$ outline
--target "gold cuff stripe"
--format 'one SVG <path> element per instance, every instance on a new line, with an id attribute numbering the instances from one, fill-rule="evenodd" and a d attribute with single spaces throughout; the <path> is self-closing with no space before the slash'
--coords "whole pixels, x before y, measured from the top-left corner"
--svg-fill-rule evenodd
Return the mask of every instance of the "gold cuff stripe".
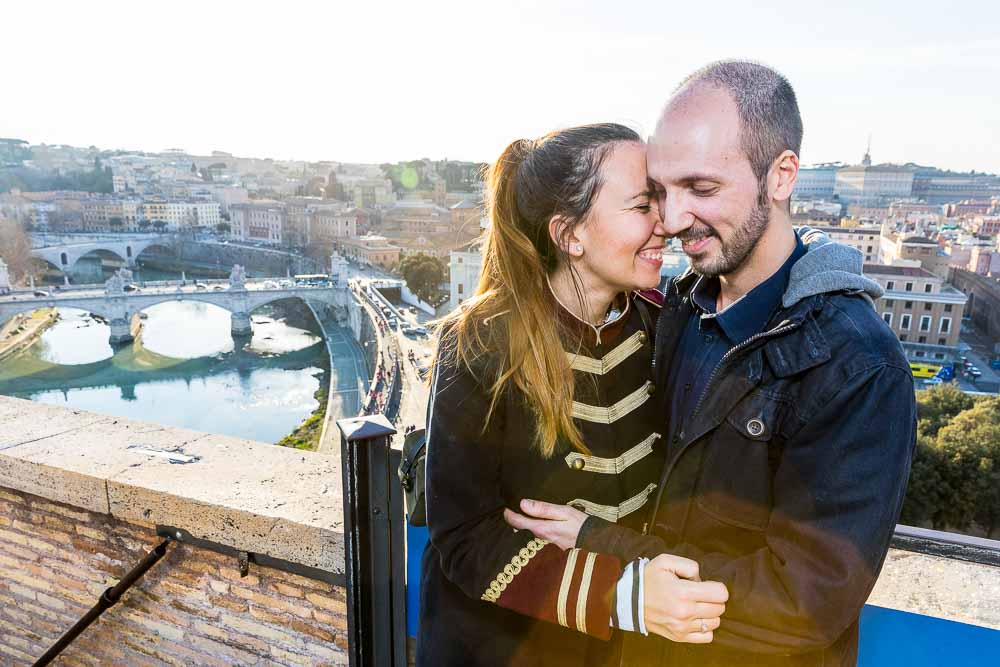
<path id="1" fill-rule="evenodd" d="M 570 468 L 596 473 L 607 474 L 619 474 L 635 463 L 641 460 L 653 452 L 654 442 L 662 436 L 654 432 L 642 441 L 616 458 L 605 458 L 581 454 L 574 451 L 566 455 L 565 460 Z M 583 461 L 582 468 L 574 465 L 577 461 Z"/>
<path id="2" fill-rule="evenodd" d="M 627 415 L 645 403 L 650 397 L 649 387 L 652 382 L 646 381 L 642 386 L 616 403 L 608 407 L 593 406 L 574 401 L 572 405 L 572 416 L 590 422 L 606 424 L 610 424 Z"/>
<path id="3" fill-rule="evenodd" d="M 572 368 L 576 370 L 596 375 L 605 375 L 637 351 L 642 349 L 646 336 L 643 331 L 637 331 L 613 349 L 600 360 L 583 355 L 566 352 Z"/>
<path id="4" fill-rule="evenodd" d="M 560 587 L 557 605 L 557 619 L 559 624 L 565 627 L 569 627 L 567 617 L 567 605 L 570 587 L 580 549 L 573 548 L 567 552 L 567 560 Z"/>
<path id="5" fill-rule="evenodd" d="M 578 631 L 582 633 L 586 633 L 586 614 L 587 600 L 597 556 L 597 553 L 592 552 L 587 555 L 584 567 L 579 591 L 577 600 L 576 613 L 576 623 Z"/>
<path id="6" fill-rule="evenodd" d="M 506 588 L 536 554 L 549 542 L 541 539 L 535 538 L 519 551 L 489 585 L 489 586 L 480 598 L 485 601 L 495 604 Z"/>
<path id="7" fill-rule="evenodd" d="M 587 514 L 599 517 L 613 523 L 639 509 L 646 503 L 650 495 L 656 488 L 656 484 L 650 483 L 644 490 L 616 506 L 602 505 L 578 498 L 567 503 L 572 506 L 579 506 Z"/>

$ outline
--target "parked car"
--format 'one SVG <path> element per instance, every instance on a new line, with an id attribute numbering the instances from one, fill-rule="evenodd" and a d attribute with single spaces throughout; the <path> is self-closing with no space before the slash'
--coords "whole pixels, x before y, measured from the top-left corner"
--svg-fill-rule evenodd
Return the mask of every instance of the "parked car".
<path id="1" fill-rule="evenodd" d="M 263 287 L 266 289 L 277 289 L 279 288 L 279 284 L 277 282 L 268 280 L 263 283 Z"/>
<path id="2" fill-rule="evenodd" d="M 200 282 L 195 282 L 195 288 L 198 290 L 206 290 L 208 289 L 208 285 L 204 283 Z"/>
<path id="3" fill-rule="evenodd" d="M 46 291 L 42 290 L 35 290 L 32 294 L 36 297 L 49 297 L 50 293 Z"/>
<path id="4" fill-rule="evenodd" d="M 123 287 L 123 291 L 128 292 L 142 292 L 141 288 L 133 284 L 125 284 Z"/>
<path id="5" fill-rule="evenodd" d="M 215 285 L 213 288 L 214 291 L 222 291 L 226 289 L 223 285 Z"/>

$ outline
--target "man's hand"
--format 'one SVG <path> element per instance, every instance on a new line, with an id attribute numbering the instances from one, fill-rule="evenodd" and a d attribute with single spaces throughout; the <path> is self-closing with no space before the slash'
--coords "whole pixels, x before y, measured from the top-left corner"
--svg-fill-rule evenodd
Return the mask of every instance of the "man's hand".
<path id="1" fill-rule="evenodd" d="M 585 513 L 565 505 L 560 505 L 539 501 L 524 499 L 520 503 L 521 514 L 508 509 L 504 510 L 504 517 L 507 523 L 516 529 L 530 531 L 538 538 L 546 540 L 556 545 L 563 550 L 569 549 L 575 546 L 580 529 L 587 518 Z"/>
<path id="2" fill-rule="evenodd" d="M 716 582 L 700 582 L 698 562 L 664 553 L 646 564 L 644 572 L 644 619 L 646 630 L 676 642 L 697 643 L 710 643 L 714 637 L 713 632 L 720 626 L 720 617 L 725 611 L 725 604 L 728 600 L 728 591 L 723 584 Z"/>

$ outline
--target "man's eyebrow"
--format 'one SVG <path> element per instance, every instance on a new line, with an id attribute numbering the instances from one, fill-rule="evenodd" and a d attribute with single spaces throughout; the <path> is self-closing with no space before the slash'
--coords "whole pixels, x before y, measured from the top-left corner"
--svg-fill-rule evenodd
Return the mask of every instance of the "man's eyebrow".
<path id="1" fill-rule="evenodd" d="M 626 200 L 628 202 L 638 199 L 643 198 L 649 198 L 651 195 L 651 191 L 648 187 L 647 189 L 639 192 Z"/>
<path id="2" fill-rule="evenodd" d="M 721 177 L 717 174 L 707 173 L 695 173 L 688 174 L 678 179 L 678 182 L 688 184 L 700 181 L 706 181 L 721 182 Z"/>

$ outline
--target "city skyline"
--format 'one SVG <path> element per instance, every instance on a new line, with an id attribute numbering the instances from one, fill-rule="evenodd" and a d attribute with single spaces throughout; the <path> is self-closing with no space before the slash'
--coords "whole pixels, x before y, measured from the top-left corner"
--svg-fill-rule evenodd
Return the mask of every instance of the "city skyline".
<path id="1" fill-rule="evenodd" d="M 886 3 L 878 7 L 846 2 L 835 14 L 809 7 L 735 6 L 712 14 L 728 16 L 726 24 L 708 26 L 694 7 L 666 8 L 644 2 L 610 8 L 592 2 L 481 8 L 447 2 L 428 9 L 404 5 L 380 12 L 358 5 L 314 9 L 292 3 L 282 16 L 235 9 L 234 5 L 179 7 L 166 14 L 115 5 L 97 25 L 86 6 L 63 5 L 59 22 L 50 22 L 51 7 L 13 7 L 11 25 L 46 25 L 44 44 L 35 30 L 12 31 L 0 46 L 0 56 L 21 65 L 8 73 L 9 102 L 0 121 L 0 136 L 57 144 L 155 152 L 177 147 L 202 156 L 219 149 L 242 157 L 372 163 L 428 158 L 489 162 L 513 138 L 537 136 L 559 126 L 608 120 L 625 123 L 647 135 L 668 92 L 686 73 L 715 58 L 742 57 L 769 63 L 787 75 L 797 90 L 806 127 L 802 163 L 859 162 L 871 134 L 873 162 L 915 163 L 953 170 L 1000 173 L 1000 149 L 987 140 L 995 133 L 995 96 L 986 84 L 1000 73 L 1000 41 L 989 32 L 1000 10 L 985 3 L 967 3 L 965 12 L 939 13 L 931 3 Z"/>

